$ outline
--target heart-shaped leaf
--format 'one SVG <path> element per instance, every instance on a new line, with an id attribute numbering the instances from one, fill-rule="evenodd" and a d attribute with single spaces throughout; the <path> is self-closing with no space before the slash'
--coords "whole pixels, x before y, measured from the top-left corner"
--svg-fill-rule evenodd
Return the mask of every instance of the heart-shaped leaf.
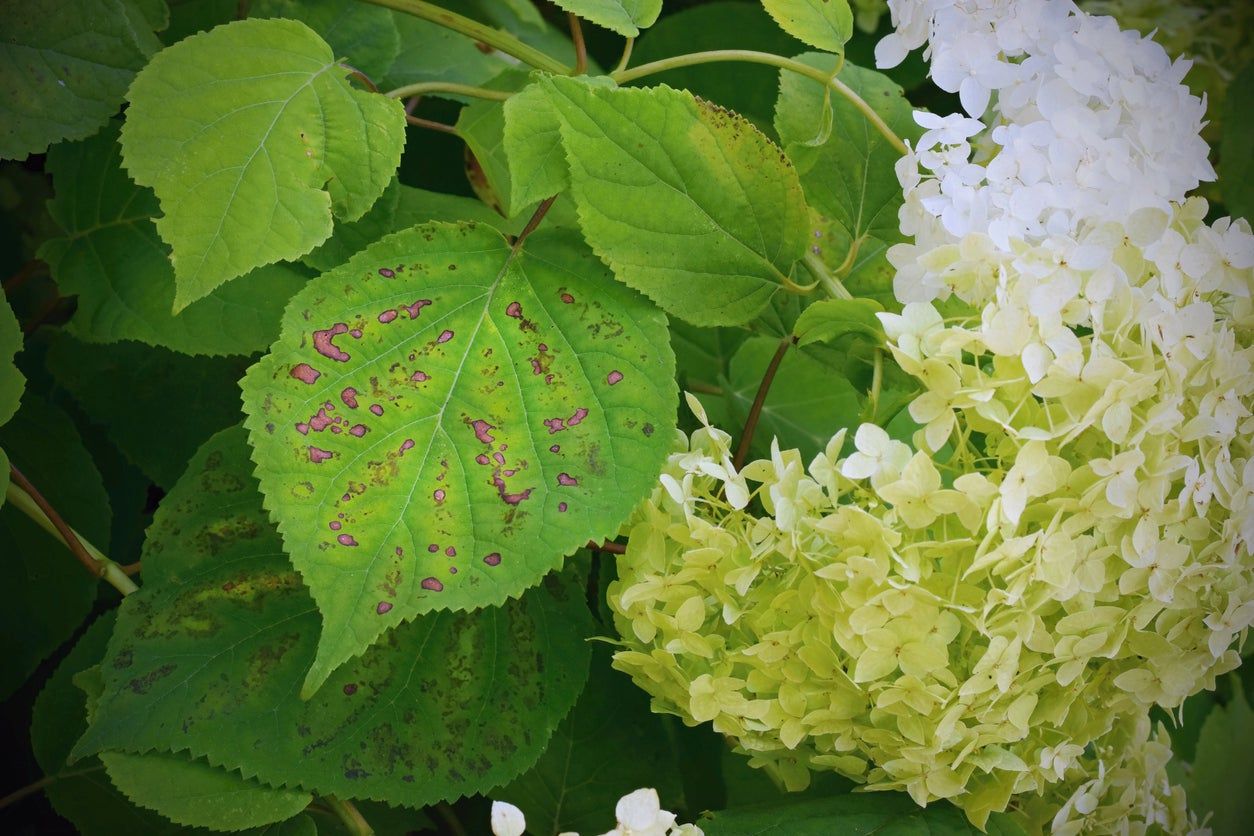
<path id="1" fill-rule="evenodd" d="M 304 691 L 311 694 L 340 663 L 361 652 L 384 631 L 422 612 L 498 605 L 533 585 L 588 539 L 612 536 L 634 505 L 650 491 L 670 442 L 675 406 L 674 363 L 663 315 L 640 295 L 619 284 L 569 230 L 534 234 L 520 253 L 491 227 L 432 223 L 388 236 L 309 284 L 289 305 L 279 341 L 242 383 L 258 476 L 288 551 L 318 604 L 325 627 Z"/>

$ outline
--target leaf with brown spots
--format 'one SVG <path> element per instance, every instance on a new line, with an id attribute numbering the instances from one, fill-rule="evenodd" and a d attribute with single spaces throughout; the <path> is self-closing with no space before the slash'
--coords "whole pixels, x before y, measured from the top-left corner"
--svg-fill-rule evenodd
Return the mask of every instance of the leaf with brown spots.
<path id="1" fill-rule="evenodd" d="M 247 420 L 263 493 L 293 561 L 317 603 L 324 625 L 318 653 L 302 693 L 309 697 L 340 664 L 361 653 L 384 632 L 423 612 L 496 606 L 532 587 L 586 541 L 614 535 L 630 511 L 652 488 L 671 441 L 676 405 L 673 358 L 663 315 L 642 296 L 619 284 L 569 231 L 539 231 L 517 255 L 498 231 L 484 226 L 429 224 L 389 236 L 309 284 L 288 306 L 280 340 L 242 382 Z"/>
<path id="2" fill-rule="evenodd" d="M 472 613 L 431 613 L 393 630 L 361 657 L 340 668 L 307 703 L 297 695 L 316 649 L 320 620 L 312 599 L 283 554 L 279 536 L 267 518 L 248 457 L 245 432 L 237 427 L 212 437 L 157 511 L 143 555 L 145 587 L 124 600 L 101 670 L 105 686 L 88 730 L 74 749 L 76 759 L 106 751 L 185 753 L 271 785 L 417 807 L 480 791 L 509 781 L 536 761 L 562 717 L 571 709 L 587 677 L 590 651 L 585 639 L 594 629 L 576 572 L 553 575 L 522 599 Z"/>

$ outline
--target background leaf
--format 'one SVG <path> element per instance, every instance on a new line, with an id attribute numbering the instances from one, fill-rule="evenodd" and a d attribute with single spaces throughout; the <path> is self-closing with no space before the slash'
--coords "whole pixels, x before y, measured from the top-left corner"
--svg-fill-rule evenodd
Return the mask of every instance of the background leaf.
<path id="1" fill-rule="evenodd" d="M 0 159 L 22 159 L 63 139 L 78 139 L 91 135 L 118 111 L 131 79 L 160 44 L 141 14 L 125 0 L 0 0 L 0 18 L 4 23 L 0 43 L 0 139 Z"/>
<path id="2" fill-rule="evenodd" d="M 808 202 L 823 216 L 814 242 L 828 265 L 834 268 L 844 261 L 854 240 L 863 237 L 856 260 L 840 278 L 854 295 L 872 296 L 891 310 L 898 307 L 891 293 L 891 268 L 883 254 L 889 245 L 903 240 L 896 214 L 904 198 L 893 167 L 900 155 L 845 98 L 835 95 L 831 96 L 832 128 L 826 141 L 816 146 L 809 144 L 820 133 L 825 89 L 819 82 L 790 72 L 782 72 L 775 124 L 786 151 L 796 167 Z M 916 140 L 922 130 L 913 122 L 913 108 L 898 86 L 884 75 L 846 63 L 837 78 L 862 97 L 901 139 Z M 830 55 L 809 54 L 798 57 L 802 62 L 830 73 L 840 59 Z"/>
<path id="3" fill-rule="evenodd" d="M 1254 815 L 1254 777 L 1248 767 L 1248 753 L 1254 749 L 1254 713 L 1237 679 L 1234 675 L 1228 679 L 1234 686 L 1234 693 L 1226 705 L 1214 707 L 1207 716 L 1198 739 L 1188 795 L 1189 808 L 1200 818 L 1213 814 L 1208 824 L 1215 836 L 1238 836 L 1247 832 L 1249 823 Z"/>
<path id="4" fill-rule="evenodd" d="M 0 637 L 6 650 L 5 664 L 0 669 L 0 697 L 8 697 L 35 669 L 37 664 L 70 637 L 87 616 L 97 595 L 98 581 L 89 575 L 62 543 L 34 523 L 24 513 L 10 503 L 0 507 L 0 558 L 10 598 L 0 610 Z M 29 392 L 15 416 L 0 431 L 0 443 L 13 463 L 71 526 L 95 545 L 108 544 L 110 531 L 109 502 L 101 479 L 71 420 L 61 411 Z"/>
<path id="5" fill-rule="evenodd" d="M 279 344 L 248 373 L 243 385 L 259 478 L 294 563 L 318 602 L 325 628 L 305 692 L 310 694 L 338 664 L 361 652 L 381 633 L 421 612 L 497 605 L 529 588 L 587 540 L 613 535 L 636 502 L 650 491 L 668 446 L 675 407 L 674 368 L 661 312 L 616 282 L 568 232 L 536 232 L 516 258 L 499 232 L 483 226 L 431 224 L 389 236 L 310 284 L 289 306 Z"/>
<path id="6" fill-rule="evenodd" d="M 173 485 L 202 441 L 213 432 L 240 421 L 241 409 L 237 383 L 248 362 L 242 358 L 192 357 L 135 343 L 121 342 L 105 347 L 89 345 L 61 333 L 52 343 L 47 356 L 47 367 L 59 385 L 63 386 L 93 420 L 104 427 L 108 436 L 125 455 L 159 486 L 167 488 Z"/>
<path id="7" fill-rule="evenodd" d="M 308 276 L 298 268 L 283 264 L 264 266 L 219 288 L 176 315 L 172 313 L 176 284 L 167 246 L 160 240 L 153 222 L 159 212 L 154 193 L 133 183 L 122 170 L 116 123 L 95 136 L 79 142 L 58 144 L 49 153 L 46 166 L 56 185 L 56 194 L 47 207 L 65 235 L 45 241 L 38 255 L 48 262 L 62 294 L 78 296 L 78 303 L 68 329 L 79 338 L 91 342 L 138 341 L 190 354 L 245 354 L 265 348 L 277 337 L 279 320 L 287 300 L 301 287 Z"/>
<path id="8" fill-rule="evenodd" d="M 277 19 L 237 21 L 189 38 L 159 53 L 136 78 L 128 94 L 131 103 L 122 136 L 125 166 L 138 183 L 154 188 L 165 215 L 156 222 L 161 237 L 172 245 L 176 280 L 175 307 L 181 308 L 255 267 L 301 256 L 332 235 L 332 214 L 350 221 L 362 216 L 384 190 L 397 168 L 404 139 L 404 114 L 401 102 L 351 88 L 330 47 L 301 22 Z"/>
<path id="9" fill-rule="evenodd" d="M 1249 64 L 1240 71 L 1229 85 L 1224 107 L 1222 139 L 1219 148 L 1220 155 L 1219 180 L 1225 207 L 1232 216 L 1254 219 L 1254 156 L 1251 152 L 1254 143 L 1254 64 Z"/>
<path id="10" fill-rule="evenodd" d="M 760 312 L 787 278 L 806 245 L 808 219 L 797 176 L 781 152 L 740 116 L 695 99 L 691 94 L 664 87 L 648 89 L 596 87 L 571 78 L 552 78 L 544 82 L 562 122 L 561 133 L 571 172 L 572 191 L 586 240 L 622 281 L 648 295 L 675 316 L 698 325 L 740 324 Z"/>
<path id="11" fill-rule="evenodd" d="M 507 786 L 492 793 L 493 800 L 505 800 L 522 808 L 532 833 L 555 833 L 560 831 L 603 832 L 614 824 L 614 807 L 619 798 L 641 787 L 652 787 L 658 790 L 663 809 L 677 809 L 683 798 L 672 745 L 661 716 L 650 713 L 648 697 L 624 675 L 610 668 L 608 653 L 596 653 L 588 685 L 570 715 L 558 727 L 539 763 Z"/>
<path id="12" fill-rule="evenodd" d="M 252 0 L 247 9 L 250 18 L 287 18 L 301 21 L 327 42 L 336 58 L 342 58 L 376 82 L 380 82 L 400 52 L 401 42 L 394 16 L 390 10 L 354 0 Z"/>
<path id="13" fill-rule="evenodd" d="M 6 298 L 0 300 L 0 425 L 6 423 L 18 409 L 25 386 L 25 378 L 13 361 L 23 344 L 22 334 L 16 318 Z"/>
<path id="14" fill-rule="evenodd" d="M 804 351 L 793 348 L 785 354 L 768 393 L 754 437 L 751 449 L 756 457 L 769 457 L 772 437 L 778 438 L 780 449 L 797 448 L 806 462 L 823 449 L 834 434 L 842 428 L 855 428 L 859 422 L 862 396 L 833 366 Z M 743 426 L 767 367 L 778 346 L 778 340 L 764 337 L 752 337 L 739 347 L 731 362 L 730 373 L 726 386 L 733 426 Z"/>
<path id="15" fill-rule="evenodd" d="M 875 313 L 884 310 L 875 300 L 855 298 L 851 299 L 830 299 L 820 300 L 808 306 L 801 314 L 792 330 L 798 339 L 798 345 L 803 347 L 816 342 L 830 342 L 842 336 L 853 333 L 868 337 L 877 342 L 884 341 L 884 329 Z"/>
<path id="16" fill-rule="evenodd" d="M 763 0 L 764 7 L 781 28 L 798 39 L 812 46 L 830 53 L 841 54 L 853 31 L 853 16 L 847 0 Z"/>
<path id="17" fill-rule="evenodd" d="M 268 783 L 416 807 L 506 783 L 535 762 L 561 718 L 571 709 L 587 677 L 591 623 L 578 576 L 555 575 L 519 601 L 471 613 L 433 613 L 392 631 L 361 658 L 341 668 L 307 703 L 297 693 L 316 649 L 319 615 L 300 579 L 283 556 L 279 538 L 262 507 L 242 428 L 213 436 L 159 508 L 143 553 L 146 586 L 124 600 L 113 640 L 102 665 L 106 688 L 93 722 L 74 752 L 78 758 L 104 750 L 185 752 Z"/>

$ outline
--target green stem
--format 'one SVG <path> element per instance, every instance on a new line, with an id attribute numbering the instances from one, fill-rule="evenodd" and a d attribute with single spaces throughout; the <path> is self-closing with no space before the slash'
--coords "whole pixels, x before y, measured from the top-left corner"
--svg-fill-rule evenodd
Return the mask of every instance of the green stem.
<path id="1" fill-rule="evenodd" d="M 46 531 L 61 541 L 90 573 L 97 577 L 102 578 L 125 596 L 137 591 L 138 587 L 120 566 L 111 560 L 62 520 L 52 508 L 17 469 L 13 468 L 11 472 L 12 477 L 6 492 L 6 501 L 23 512 Z"/>
<path id="2" fill-rule="evenodd" d="M 342 800 L 329 794 L 321 799 L 338 817 L 352 836 L 372 836 L 375 832 L 356 807 L 349 800 Z"/>
<path id="3" fill-rule="evenodd" d="M 625 41 L 623 51 L 619 60 L 612 73 L 620 73 L 625 71 L 630 61 L 634 45 L 635 38 L 631 37 L 627 37 Z"/>
<path id="4" fill-rule="evenodd" d="M 868 400 L 867 408 L 869 412 L 869 423 L 875 423 L 876 416 L 880 394 L 882 388 L 883 370 L 883 349 L 876 348 L 874 356 L 872 382 Z"/>
<path id="5" fill-rule="evenodd" d="M 49 775 L 27 785 L 7 795 L 0 799 L 0 810 L 24 798 L 39 792 L 57 781 L 80 776 L 97 772 L 103 769 L 103 763 L 86 769 Z"/>
<path id="6" fill-rule="evenodd" d="M 433 807 L 434 810 L 446 824 L 449 833 L 453 836 L 467 836 L 467 832 L 451 805 L 446 802 L 440 802 Z"/>
<path id="7" fill-rule="evenodd" d="M 446 93 L 462 95 L 469 97 L 505 101 L 513 94 L 508 92 L 495 90 L 469 85 L 446 82 L 421 82 L 400 87 L 385 93 L 389 98 L 405 98 L 424 95 L 430 93 Z"/>
<path id="8" fill-rule="evenodd" d="M 865 100 L 845 84 L 822 70 L 792 59 L 768 53 L 748 50 L 716 50 L 677 56 L 649 63 L 627 70 L 616 71 L 610 75 L 619 85 L 667 70 L 708 63 L 735 61 L 763 64 L 788 70 L 809 78 L 827 86 L 850 102 L 887 141 L 903 155 L 908 151 L 905 144 Z"/>
<path id="9" fill-rule="evenodd" d="M 555 74 L 571 74 L 571 69 L 545 53 L 523 42 L 512 35 L 435 5 L 419 0 L 365 0 L 365 2 L 399 11 L 431 22 L 462 34 L 506 54 L 510 55 L 531 66 Z"/>
<path id="10" fill-rule="evenodd" d="M 853 299 L 853 296 L 836 277 L 829 272 L 819 256 L 808 250 L 803 258 L 803 264 L 822 286 L 831 297 L 838 299 Z"/>

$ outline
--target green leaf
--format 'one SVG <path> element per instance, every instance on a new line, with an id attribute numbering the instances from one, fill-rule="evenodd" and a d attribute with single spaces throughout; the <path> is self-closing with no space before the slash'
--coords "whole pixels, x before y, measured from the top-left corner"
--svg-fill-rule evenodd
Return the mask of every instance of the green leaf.
<path id="1" fill-rule="evenodd" d="M 341 264 L 354 254 L 388 234 L 431 221 L 469 221 L 493 225 L 503 231 L 518 232 L 522 225 L 509 222 L 477 200 L 405 186 L 394 180 L 369 212 L 359 220 L 338 225 L 332 238 L 301 259 L 304 263 L 321 271 L 327 271 Z"/>
<path id="2" fill-rule="evenodd" d="M 1223 115 L 1223 132 L 1220 145 L 1219 182 L 1225 207 L 1233 217 L 1244 217 L 1254 222 L 1254 155 L 1251 150 L 1254 131 L 1254 64 L 1247 64 L 1229 84 Z"/>
<path id="3" fill-rule="evenodd" d="M 0 670 L 0 699 L 8 696 L 34 671 L 38 663 L 64 642 L 86 618 L 97 595 L 97 583 L 59 540 L 42 529 L 10 502 L 0 508 L 0 560 L 10 597 L 0 612 L 0 637 L 6 650 L 5 663 Z M 0 431 L 0 443 L 13 463 L 71 526 L 94 544 L 108 544 L 110 529 L 110 510 L 103 483 L 72 422 L 63 412 L 29 392 L 15 416 Z"/>
<path id="4" fill-rule="evenodd" d="M 507 217 L 519 214 L 536 200 L 522 202 L 512 184 L 511 172 L 518 169 L 508 157 L 505 142 L 505 122 L 502 102 L 479 99 L 473 101 L 461 110 L 455 125 L 458 134 L 466 143 L 468 153 L 482 170 L 483 183 L 475 183 L 471 172 L 473 187 L 482 200 Z M 510 91 L 522 90 L 527 84 L 531 74 L 517 69 L 510 69 L 485 84 L 488 89 Z"/>
<path id="5" fill-rule="evenodd" d="M 907 795 L 900 793 L 875 792 L 848 794 L 806 801 L 790 801 L 737 808 L 714 813 L 700 824 L 707 836 L 827 836 L 835 832 L 845 836 L 919 836 L 955 836 L 978 833 L 955 807 L 940 802 L 921 809 Z"/>
<path id="6" fill-rule="evenodd" d="M 109 437 L 133 463 L 162 488 L 172 486 L 201 442 L 211 433 L 240 421 L 241 413 L 237 382 L 247 365 L 246 359 L 192 357 L 135 343 L 117 343 L 105 348 L 80 342 L 66 335 L 58 335 L 48 351 L 47 366 L 55 378 L 94 420 L 104 426 Z"/>
<path id="7" fill-rule="evenodd" d="M 683 799 L 674 751 L 661 717 L 650 712 L 648 697 L 624 675 L 610 668 L 608 654 L 596 654 L 588 685 L 570 715 L 557 728 L 544 754 L 532 769 L 492 795 L 493 799 L 511 802 L 523 810 L 532 833 L 555 833 L 560 831 L 603 832 L 613 824 L 613 809 L 619 798 L 641 787 L 654 787 L 659 793 L 664 809 L 678 807 Z"/>
<path id="8" fill-rule="evenodd" d="M 116 113 L 136 72 L 160 44 L 145 23 L 141 14 L 123 0 L 0 0 L 0 18 L 4 23 L 0 45 L 0 158 L 21 159 L 47 149 L 53 142 L 90 136 Z"/>
<path id="9" fill-rule="evenodd" d="M 831 437 L 842 428 L 855 428 L 859 422 L 862 396 L 839 371 L 803 350 L 789 349 L 780 364 L 763 406 L 751 449 L 759 456 L 769 456 L 772 437 L 777 437 L 781 448 L 798 448 L 805 462 L 824 449 Z M 777 340 L 764 337 L 752 337 L 742 344 L 731 361 L 731 370 L 725 389 L 735 427 L 743 425 L 771 359 L 779 344 Z"/>
<path id="10" fill-rule="evenodd" d="M 348 63 L 376 81 L 380 81 L 400 53 L 401 41 L 393 13 L 387 9 L 352 0 L 256 0 L 248 6 L 249 18 L 284 18 L 302 21 L 327 42 L 336 57 L 347 59 Z"/>
<path id="11" fill-rule="evenodd" d="M 14 362 L 17 353 L 22 350 L 23 342 L 22 334 L 18 322 L 6 298 L 0 299 L 0 425 L 4 424 L 17 412 L 25 386 L 25 378 Z"/>
<path id="12" fill-rule="evenodd" d="M 177 824 L 221 831 L 237 831 L 287 820 L 300 813 L 313 800 L 309 793 L 296 790 L 276 789 L 183 756 L 156 753 L 141 755 L 106 751 L 100 757 L 112 782 L 132 803 L 159 813 Z"/>
<path id="13" fill-rule="evenodd" d="M 278 19 L 237 21 L 189 38 L 162 51 L 137 76 L 128 93 L 130 104 L 121 137 L 125 166 L 138 183 L 154 188 L 164 214 L 157 222 L 158 233 L 172 246 L 176 281 L 175 309 L 180 309 L 255 267 L 301 256 L 331 236 L 333 215 L 350 221 L 362 217 L 386 187 L 396 170 L 404 140 L 404 110 L 400 102 L 352 88 L 330 47 L 302 22 Z"/>
<path id="14" fill-rule="evenodd" d="M 152 191 L 135 185 L 122 170 L 116 124 L 89 139 L 55 146 L 48 154 L 46 168 L 56 183 L 56 195 L 47 207 L 65 235 L 43 243 L 38 255 L 48 262 L 62 294 L 79 296 L 68 330 L 89 343 L 135 340 L 190 354 L 245 354 L 265 348 L 277 337 L 279 320 L 287 300 L 303 285 L 306 275 L 287 265 L 268 265 L 221 287 L 175 316 L 171 311 L 176 290 L 168 248 L 159 237 L 153 222 L 159 211 Z"/>
<path id="15" fill-rule="evenodd" d="M 1224 706 L 1216 706 L 1207 716 L 1198 739 L 1188 798 L 1189 808 L 1202 819 L 1209 813 L 1213 816 L 1207 823 L 1216 836 L 1238 836 L 1248 832 L 1249 823 L 1254 815 L 1254 777 L 1248 768 L 1248 753 L 1254 749 L 1254 713 L 1237 679 L 1234 675 L 1230 680 L 1234 686 L 1232 699 Z"/>
<path id="16" fill-rule="evenodd" d="M 842 264 L 855 240 L 862 239 L 854 263 L 839 277 L 854 295 L 872 295 L 894 307 L 891 291 L 891 269 L 884 255 L 887 246 L 904 240 L 898 221 L 898 210 L 904 198 L 893 167 L 900 155 L 843 96 L 831 96 L 832 128 L 826 141 L 817 146 L 808 144 L 823 131 L 824 84 L 794 73 L 781 72 L 780 89 L 775 126 L 796 168 L 810 205 L 825 216 L 815 243 L 829 267 Z M 916 140 L 921 130 L 913 121 L 913 109 L 896 84 L 881 74 L 845 63 L 837 78 L 863 98 L 901 139 Z M 830 73 L 841 59 L 830 55 L 809 54 L 798 57 L 802 62 Z"/>
<path id="17" fill-rule="evenodd" d="M 783 30 L 809 45 L 830 53 L 840 54 L 853 32 L 853 15 L 847 0 L 762 0 L 767 11 Z"/>
<path id="18" fill-rule="evenodd" d="M 526 206 L 566 190 L 569 185 L 568 168 L 561 142 L 560 117 L 543 85 L 531 84 L 503 103 L 503 151 L 508 164 L 512 201 L 518 206 Z"/>
<path id="19" fill-rule="evenodd" d="M 185 752 L 273 785 L 298 786 L 313 792 L 420 806 L 487 789 L 510 780 L 536 761 L 560 719 L 571 709 L 587 677 L 589 652 L 585 638 L 593 628 L 578 576 L 555 574 L 520 600 L 472 613 L 433 613 L 393 630 L 359 659 L 343 667 L 306 703 L 296 696 L 315 653 L 320 613 L 283 553 L 280 539 L 262 507 L 243 430 L 235 427 L 209 440 L 158 510 L 143 555 L 146 586 L 123 601 L 114 637 L 102 665 L 106 687 L 95 718 L 74 752 L 77 758 L 104 750 Z M 394 573 L 370 591 L 382 601 L 405 579 Z"/>
<path id="20" fill-rule="evenodd" d="M 516 257 L 500 233 L 484 226 L 431 224 L 389 236 L 310 284 L 287 308 L 281 341 L 246 376 L 243 387 L 258 476 L 287 548 L 323 614 L 323 635 L 303 693 L 310 694 L 344 661 L 360 653 L 382 632 L 422 612 L 498 605 L 536 583 L 583 542 L 612 535 L 637 502 L 649 492 L 669 446 L 675 408 L 674 367 L 662 315 L 642 298 L 614 281 L 569 231 L 538 232 Z"/>
<path id="21" fill-rule="evenodd" d="M 641 30 L 649 27 L 657 20 L 662 8 L 662 0 L 553 0 L 558 6 L 588 21 L 626 37 L 637 37 Z"/>
<path id="22" fill-rule="evenodd" d="M 801 314 L 792 331 L 798 339 L 798 346 L 805 346 L 817 342 L 831 342 L 842 336 L 852 333 L 863 335 L 877 342 L 883 342 L 885 337 L 883 327 L 875 313 L 883 311 L 882 306 L 870 299 L 855 298 L 851 299 L 830 299 L 820 300 L 807 307 Z"/>
<path id="23" fill-rule="evenodd" d="M 645 89 L 599 87 L 564 77 L 544 81 L 562 121 L 561 132 L 570 168 L 572 188 L 586 240 L 621 280 L 647 294 L 673 315 L 697 325 L 743 324 L 762 310 L 789 276 L 807 244 L 808 216 L 795 171 L 777 148 L 745 119 L 680 91 L 664 87 Z"/>

